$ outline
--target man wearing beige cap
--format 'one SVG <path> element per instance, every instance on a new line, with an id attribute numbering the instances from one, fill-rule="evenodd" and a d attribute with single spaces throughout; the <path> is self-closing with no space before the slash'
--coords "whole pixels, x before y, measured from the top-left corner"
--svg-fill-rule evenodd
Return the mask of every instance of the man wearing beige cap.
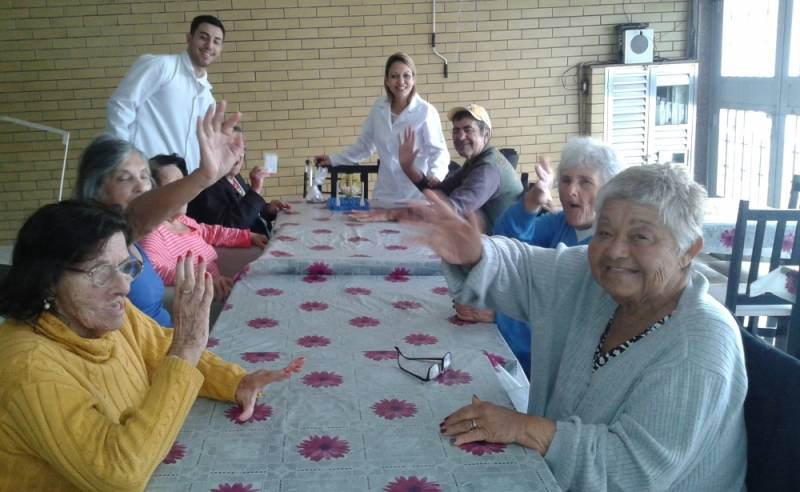
<path id="1" fill-rule="evenodd" d="M 515 202 L 523 190 L 521 183 L 512 166 L 500 152 L 489 144 L 492 129 L 490 117 L 484 107 L 475 104 L 452 108 L 448 113 L 448 118 L 453 124 L 452 137 L 455 150 L 466 160 L 460 169 L 440 183 L 428 178 L 417 170 L 413 165 L 415 156 L 413 132 L 405 132 L 399 151 L 400 163 L 406 175 L 419 189 L 432 188 L 447 197 L 455 210 L 462 215 L 471 212 L 476 212 L 482 222 L 483 231 L 490 232 L 496 219 Z"/>

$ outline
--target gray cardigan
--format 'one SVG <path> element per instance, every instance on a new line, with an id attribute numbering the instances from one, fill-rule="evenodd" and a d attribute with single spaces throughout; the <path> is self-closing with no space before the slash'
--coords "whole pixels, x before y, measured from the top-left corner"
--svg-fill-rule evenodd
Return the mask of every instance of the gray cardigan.
<path id="1" fill-rule="evenodd" d="M 743 405 L 748 386 L 738 326 L 727 310 L 707 294 L 708 283 L 702 275 L 693 273 L 675 311 L 667 323 L 592 373 L 593 353 L 617 303 L 592 279 L 585 247 L 542 249 L 502 237 L 484 238 L 482 260 L 469 271 L 460 266 L 444 265 L 448 283 L 458 302 L 492 307 L 514 318 L 529 321 L 533 324 L 531 386 L 528 414 L 544 416 L 557 422 L 556 433 L 544 458 L 563 490 L 643 490 L 730 491 L 743 490 L 746 471 L 746 439 Z"/>

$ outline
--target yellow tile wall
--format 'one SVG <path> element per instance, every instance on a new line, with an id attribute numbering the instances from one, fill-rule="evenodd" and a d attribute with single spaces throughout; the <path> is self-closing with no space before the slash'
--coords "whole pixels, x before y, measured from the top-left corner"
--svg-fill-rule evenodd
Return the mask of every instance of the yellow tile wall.
<path id="1" fill-rule="evenodd" d="M 579 131 L 575 64 L 613 60 L 616 40 L 613 25 L 625 22 L 649 22 L 656 32 L 656 56 L 673 59 L 683 57 L 687 38 L 688 1 L 644 0 L 518 0 L 438 1 L 436 7 L 437 48 L 449 61 L 449 78 L 444 79 L 442 62 L 431 52 L 432 2 L 416 0 L 216 0 L 151 2 L 113 0 L 6 0 L 0 4 L 0 35 L 5 55 L 0 65 L 0 113 L 71 131 L 65 197 L 70 195 L 79 153 L 105 125 L 105 102 L 134 60 L 143 53 L 173 53 L 182 50 L 190 19 L 203 12 L 218 15 L 228 30 L 221 59 L 208 70 L 216 97 L 231 101 L 230 107 L 243 113 L 250 163 L 258 162 L 263 151 L 278 153 L 281 173 L 267 182 L 266 196 L 285 197 L 300 194 L 304 160 L 317 152 L 335 152 L 353 142 L 372 103 L 382 92 L 383 65 L 387 56 L 401 50 L 410 54 L 416 62 L 418 91 L 444 115 L 451 106 L 473 101 L 488 108 L 495 128 L 492 143 L 499 147 L 515 147 L 520 153 L 521 169 L 529 172 L 540 153 L 557 157 L 564 142 Z M 21 222 L 34 208 L 57 199 L 63 149 L 60 137 L 0 123 L 0 244 L 12 241 Z M 442 122 L 449 141 L 449 122 Z"/>

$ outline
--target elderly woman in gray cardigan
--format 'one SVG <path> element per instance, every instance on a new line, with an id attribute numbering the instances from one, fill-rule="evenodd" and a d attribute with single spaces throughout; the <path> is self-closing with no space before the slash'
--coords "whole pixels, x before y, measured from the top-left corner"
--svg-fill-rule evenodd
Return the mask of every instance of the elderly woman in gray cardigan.
<path id="1" fill-rule="evenodd" d="M 476 398 L 441 423 L 441 434 L 453 437 L 456 445 L 479 440 L 520 444 L 541 453 L 564 490 L 642 490 L 731 491 L 743 489 L 746 470 L 746 438 L 743 411 L 747 380 L 737 324 L 727 311 L 707 294 L 708 282 L 691 268 L 692 259 L 702 248 L 701 222 L 705 191 L 675 165 L 654 165 L 630 168 L 609 181 L 598 197 L 596 234 L 588 247 L 542 249 L 504 238 L 481 236 L 474 225 L 460 218 L 432 194 L 427 195 L 433 206 L 416 210 L 426 219 L 430 244 L 444 258 L 449 287 L 458 302 L 487 306 L 536 324 L 532 345 L 531 391 L 526 415 Z"/>

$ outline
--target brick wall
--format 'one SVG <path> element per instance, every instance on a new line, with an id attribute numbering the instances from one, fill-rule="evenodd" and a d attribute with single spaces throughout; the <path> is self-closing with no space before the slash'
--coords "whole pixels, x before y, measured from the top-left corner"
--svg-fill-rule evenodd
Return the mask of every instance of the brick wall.
<path id="1" fill-rule="evenodd" d="M 265 195 L 274 197 L 300 194 L 304 159 L 318 152 L 332 153 L 353 142 L 374 99 L 381 94 L 383 65 L 387 55 L 400 50 L 408 52 L 416 62 L 418 91 L 444 114 L 453 105 L 474 101 L 488 107 L 495 127 L 493 142 L 498 147 L 515 147 L 520 153 L 521 170 L 531 170 L 538 154 L 557 156 L 568 137 L 579 134 L 575 64 L 613 59 L 616 39 L 613 25 L 625 22 L 649 22 L 656 32 L 656 56 L 682 58 L 687 37 L 688 1 L 649 0 L 452 0 L 436 2 L 437 47 L 449 60 L 449 78 L 444 79 L 442 64 L 430 49 L 432 2 L 417 0 L 241 0 L 143 2 L 88 0 L 7 0 L 0 5 L 0 39 L 6 49 L 0 65 L 0 102 L 3 114 L 71 131 L 65 195 L 69 196 L 79 153 L 105 125 L 105 103 L 133 61 L 143 53 L 172 53 L 183 49 L 189 22 L 197 14 L 210 13 L 222 18 L 228 32 L 222 57 L 208 72 L 217 97 L 229 100 L 231 109 L 242 111 L 248 145 L 248 159 L 255 164 L 265 150 L 279 154 L 280 176 L 268 180 Z M 37 206 L 57 199 L 63 149 L 60 137 L 0 123 L 0 244 L 12 241 L 22 220 Z M 445 136 L 449 139 L 449 122 L 443 121 Z"/>

